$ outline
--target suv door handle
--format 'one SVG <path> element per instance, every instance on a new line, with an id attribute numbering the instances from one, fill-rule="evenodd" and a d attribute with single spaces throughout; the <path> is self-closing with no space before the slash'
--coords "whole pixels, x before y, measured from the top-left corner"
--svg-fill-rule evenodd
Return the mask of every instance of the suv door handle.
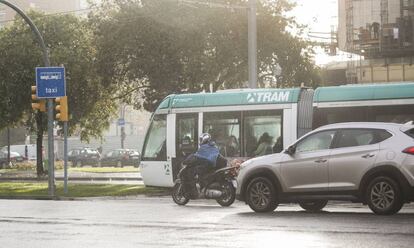
<path id="1" fill-rule="evenodd" d="M 369 153 L 370 154 L 366 154 L 361 157 L 363 158 L 370 158 L 375 156 L 375 154 Z"/>
<path id="2" fill-rule="evenodd" d="M 327 159 L 320 158 L 320 159 L 314 161 L 314 162 L 319 163 L 323 163 L 327 162 Z"/>

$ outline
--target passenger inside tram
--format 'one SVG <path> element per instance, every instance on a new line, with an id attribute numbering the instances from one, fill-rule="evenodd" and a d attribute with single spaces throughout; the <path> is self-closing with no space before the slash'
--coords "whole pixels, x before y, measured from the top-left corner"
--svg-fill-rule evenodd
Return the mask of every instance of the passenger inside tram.
<path id="1" fill-rule="evenodd" d="M 261 156 L 273 153 L 272 142 L 273 137 L 272 137 L 266 132 L 264 133 L 263 133 L 259 139 L 258 145 L 256 150 L 254 151 L 253 155 L 256 156 Z"/>
<path id="2" fill-rule="evenodd" d="M 228 157 L 236 157 L 240 156 L 239 151 L 240 151 L 239 147 L 239 143 L 237 139 L 234 135 L 230 135 L 229 137 L 228 135 L 227 141 L 225 146 L 226 148 L 226 153 Z"/>

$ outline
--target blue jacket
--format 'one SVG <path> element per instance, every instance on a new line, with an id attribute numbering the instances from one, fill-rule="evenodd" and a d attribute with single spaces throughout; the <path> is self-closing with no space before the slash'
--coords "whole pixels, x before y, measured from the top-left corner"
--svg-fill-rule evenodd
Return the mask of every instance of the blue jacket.
<path id="1" fill-rule="evenodd" d="M 216 145 L 213 141 L 210 141 L 209 143 L 201 145 L 198 150 L 194 155 L 195 156 L 198 158 L 204 159 L 208 161 L 211 166 L 215 166 L 216 164 L 217 158 L 219 155 L 219 150 Z"/>

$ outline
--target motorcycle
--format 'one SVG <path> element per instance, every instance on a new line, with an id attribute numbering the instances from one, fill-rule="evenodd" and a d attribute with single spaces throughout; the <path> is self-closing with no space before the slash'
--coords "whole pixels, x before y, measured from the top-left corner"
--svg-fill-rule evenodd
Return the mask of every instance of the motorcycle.
<path id="1" fill-rule="evenodd" d="M 172 197 L 175 203 L 179 205 L 185 205 L 192 199 L 215 199 L 221 206 L 226 207 L 231 205 L 235 200 L 235 188 L 237 187 L 237 183 L 235 179 L 237 175 L 238 168 L 233 166 L 221 168 L 209 173 L 201 178 L 196 177 L 196 182 L 197 192 L 198 196 L 194 197 L 190 191 L 189 187 L 185 187 L 185 180 L 184 175 L 186 175 L 186 171 L 191 167 L 187 165 L 183 165 L 177 176 L 177 178 L 174 183 L 174 186 L 172 190 Z"/>

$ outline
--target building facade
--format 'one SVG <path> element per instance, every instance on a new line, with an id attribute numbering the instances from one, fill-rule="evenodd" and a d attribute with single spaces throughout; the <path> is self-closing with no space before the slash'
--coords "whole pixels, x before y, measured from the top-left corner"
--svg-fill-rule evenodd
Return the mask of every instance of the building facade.
<path id="1" fill-rule="evenodd" d="M 338 46 L 340 50 L 356 55 L 356 59 L 351 60 L 348 64 L 346 73 L 348 83 L 392 82 L 393 81 L 414 81 L 414 66 L 412 66 L 414 58 L 414 0 L 339 0 Z"/>

